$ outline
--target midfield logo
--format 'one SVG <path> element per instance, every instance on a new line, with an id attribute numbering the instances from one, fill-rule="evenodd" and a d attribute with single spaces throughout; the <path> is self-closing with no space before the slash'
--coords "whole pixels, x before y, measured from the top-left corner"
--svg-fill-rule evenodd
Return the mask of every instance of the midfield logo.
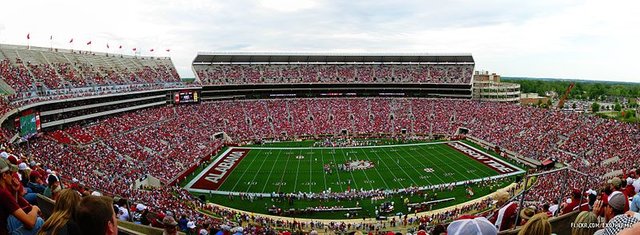
<path id="1" fill-rule="evenodd" d="M 354 160 L 356 161 L 352 161 L 348 162 L 345 164 L 348 168 L 356 170 L 362 170 L 369 169 L 375 167 L 374 163 L 370 161 L 366 160 Z"/>

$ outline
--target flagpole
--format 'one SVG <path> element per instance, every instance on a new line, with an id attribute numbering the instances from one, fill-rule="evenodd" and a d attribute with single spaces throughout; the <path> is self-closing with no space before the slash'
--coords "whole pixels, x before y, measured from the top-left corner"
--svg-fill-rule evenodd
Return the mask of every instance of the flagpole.
<path id="1" fill-rule="evenodd" d="M 50 51 L 53 51 L 52 42 L 52 36 L 50 36 Z"/>

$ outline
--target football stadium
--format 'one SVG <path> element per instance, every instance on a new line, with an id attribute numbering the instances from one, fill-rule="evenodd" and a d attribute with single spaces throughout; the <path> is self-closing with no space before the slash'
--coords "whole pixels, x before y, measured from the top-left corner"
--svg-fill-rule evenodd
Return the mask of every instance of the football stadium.
<path id="1" fill-rule="evenodd" d="M 112 197 L 122 219 L 118 228 L 131 233 L 162 233 L 164 217 L 189 222 L 185 232 L 193 228 L 220 231 L 256 230 L 260 233 L 327 232 L 433 231 L 463 215 L 483 216 L 498 224 L 497 228 L 507 235 L 515 222 L 529 215 L 516 212 L 532 207 L 548 213 L 558 231 L 570 231 L 569 224 L 596 196 L 599 184 L 613 178 L 611 185 L 632 195 L 638 130 L 635 126 L 595 117 L 518 105 L 508 102 L 472 100 L 474 57 L 470 54 L 375 54 L 204 52 L 196 54 L 192 64 L 197 80 L 191 83 L 181 81 L 170 59 L 9 45 L 1 45 L 2 87 L 6 94 L 2 110 L 3 156 L 9 166 L 15 165 L 30 189 L 24 198 L 42 208 L 43 217 L 52 215 L 52 200 L 59 198 L 61 188 L 73 189 L 84 195 L 104 195 Z M 34 185 L 39 183 L 49 190 L 40 195 Z M 617 169 L 605 163 L 615 158 Z"/>
<path id="2" fill-rule="evenodd" d="M 221 26 L 184 23 L 173 18 L 167 28 L 179 27 L 180 35 L 146 40 L 165 45 L 175 42 L 178 49 L 193 48 L 187 56 L 171 54 L 173 50 L 129 45 L 140 39 L 122 39 L 124 33 L 96 33 L 126 46 L 106 43 L 106 50 L 91 48 L 101 38 L 82 42 L 64 39 L 64 45 L 55 44 L 58 36 L 47 35 L 49 46 L 33 39 L 42 35 L 26 33 L 26 43 L 11 41 L 12 28 L 0 23 L 0 123 L 0 234 L 116 234 L 281 235 L 300 234 L 409 235 L 444 234 L 502 235 L 529 234 L 640 234 L 640 143 L 640 124 L 607 117 L 598 111 L 577 108 L 579 102 L 602 102 L 608 113 L 616 111 L 636 117 L 640 111 L 630 94 L 606 97 L 601 85 L 598 97 L 565 105 L 574 86 L 579 87 L 583 84 L 571 81 L 565 92 L 539 92 L 514 83 L 500 82 L 500 75 L 483 71 L 486 61 L 505 63 L 507 57 L 488 58 L 487 52 L 442 53 L 439 46 L 431 52 L 407 46 L 410 50 L 359 50 L 359 45 L 348 44 L 334 48 L 328 39 L 319 43 L 328 50 L 310 50 L 294 32 L 278 40 L 300 50 L 258 50 L 265 48 L 219 38 L 199 37 L 193 28 L 238 27 L 233 18 Z M 333 41 L 368 36 L 348 23 L 355 35 L 330 34 Z M 251 36 L 269 46 L 276 34 L 258 32 Z M 517 46 L 506 43 L 500 50 L 520 56 Z M 377 42 L 401 37 L 390 34 L 368 42 L 381 49 Z M 298 8 L 273 10 L 286 17 Z M 227 37 L 245 33 L 246 29 L 233 29 Z M 198 21 L 207 22 L 207 14 L 194 14 Z M 296 30 L 325 26 L 321 21 Z M 430 32 L 422 41 L 440 40 Z M 603 67 L 594 68 L 615 75 L 616 70 Z M 633 68 L 622 63 L 616 69 Z M 514 31 L 513 41 L 522 36 Z M 154 21 L 162 19 L 140 14 Z M 266 12 L 255 11 L 257 18 Z"/>

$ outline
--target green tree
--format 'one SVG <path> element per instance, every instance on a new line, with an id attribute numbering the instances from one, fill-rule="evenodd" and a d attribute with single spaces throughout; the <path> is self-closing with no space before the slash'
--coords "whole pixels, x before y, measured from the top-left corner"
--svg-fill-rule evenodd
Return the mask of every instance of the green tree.
<path id="1" fill-rule="evenodd" d="M 620 112 L 622 110 L 622 106 L 620 105 L 621 104 L 616 102 L 614 106 L 614 110 Z"/>
<path id="2" fill-rule="evenodd" d="M 595 102 L 591 105 L 591 109 L 593 113 L 596 113 L 600 111 L 600 104 L 596 102 Z"/>

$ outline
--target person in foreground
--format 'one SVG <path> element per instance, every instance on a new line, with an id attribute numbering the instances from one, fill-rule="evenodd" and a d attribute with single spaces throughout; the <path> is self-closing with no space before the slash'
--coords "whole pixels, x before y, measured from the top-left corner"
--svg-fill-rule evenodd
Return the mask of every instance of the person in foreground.
<path id="1" fill-rule="evenodd" d="M 76 210 L 76 218 L 82 234 L 103 235 L 113 235 L 117 234 L 117 220 L 115 212 L 113 208 L 113 201 L 111 198 L 103 196 L 85 196 L 80 202 Z"/>
<path id="2" fill-rule="evenodd" d="M 40 209 L 36 206 L 32 206 L 23 198 L 11 193 L 13 185 L 13 175 L 17 172 L 18 168 L 4 159 L 0 159 L 0 172 L 1 176 L 0 183 L 0 234 L 36 234 L 44 222 L 38 215 Z"/>
<path id="3" fill-rule="evenodd" d="M 544 213 L 538 213 L 533 216 L 520 230 L 518 234 L 519 235 L 548 235 L 552 234 L 552 230 L 551 225 L 546 214 Z"/>
<path id="4" fill-rule="evenodd" d="M 60 191 L 58 199 L 55 203 L 54 210 L 52 214 L 43 225 L 38 235 L 81 235 L 79 225 L 75 222 L 75 217 L 76 207 L 79 203 L 81 199 L 79 194 L 75 190 L 69 189 L 64 189 Z"/>

